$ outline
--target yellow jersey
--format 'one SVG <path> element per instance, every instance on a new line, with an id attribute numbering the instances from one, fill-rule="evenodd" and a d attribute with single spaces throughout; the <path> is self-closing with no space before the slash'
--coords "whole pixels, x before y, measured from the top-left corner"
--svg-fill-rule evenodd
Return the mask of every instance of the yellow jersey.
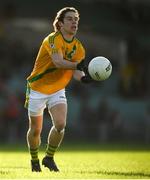
<path id="1" fill-rule="evenodd" d="M 63 56 L 64 60 L 69 61 L 75 62 L 79 62 L 83 60 L 85 57 L 85 51 L 81 43 L 78 39 L 74 37 L 72 41 L 66 41 L 61 33 L 62 32 L 54 32 L 50 34 L 43 40 L 43 41 L 38 53 L 34 66 L 33 70 L 30 75 L 27 79 L 29 87 L 33 90 L 37 91 L 44 94 L 51 94 L 56 92 L 61 89 L 65 88 L 70 81 L 72 77 L 73 73 L 73 70 L 61 69 L 57 68 L 52 61 L 51 56 L 53 53 L 60 52 Z"/>

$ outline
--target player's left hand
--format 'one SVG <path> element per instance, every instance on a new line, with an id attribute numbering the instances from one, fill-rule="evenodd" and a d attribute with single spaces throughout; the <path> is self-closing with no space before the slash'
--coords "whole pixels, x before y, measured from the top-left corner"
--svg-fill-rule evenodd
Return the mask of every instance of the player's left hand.
<path id="1" fill-rule="evenodd" d="M 85 61 L 84 60 L 82 61 L 81 62 L 77 64 L 77 70 L 84 71 L 84 73 L 87 69 L 86 64 L 85 66 Z"/>

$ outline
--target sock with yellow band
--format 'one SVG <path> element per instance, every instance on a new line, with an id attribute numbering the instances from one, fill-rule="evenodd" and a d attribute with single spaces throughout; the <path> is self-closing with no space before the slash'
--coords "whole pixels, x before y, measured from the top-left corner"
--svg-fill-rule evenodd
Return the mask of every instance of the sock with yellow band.
<path id="1" fill-rule="evenodd" d="M 37 147 L 36 149 L 30 148 L 29 151 L 31 156 L 31 160 L 34 161 L 38 161 L 39 160 L 38 155 L 38 153 L 39 149 Z"/>
<path id="2" fill-rule="evenodd" d="M 46 156 L 51 157 L 53 157 L 58 147 L 50 145 L 51 144 L 47 144 L 46 152 Z"/>

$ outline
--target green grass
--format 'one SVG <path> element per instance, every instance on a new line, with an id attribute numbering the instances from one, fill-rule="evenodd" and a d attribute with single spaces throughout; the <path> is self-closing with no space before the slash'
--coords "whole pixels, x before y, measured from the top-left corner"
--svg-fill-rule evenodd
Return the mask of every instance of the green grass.
<path id="1" fill-rule="evenodd" d="M 105 179 L 139 179 L 137 178 L 143 179 L 150 178 L 150 154 L 149 149 L 140 147 L 128 146 L 127 147 L 119 146 L 105 145 L 101 146 L 89 144 L 77 145 L 72 146 L 67 146 L 63 145 L 57 153 L 55 159 L 61 171 L 60 173 L 49 172 L 48 169 L 42 167 L 42 173 L 32 173 L 30 169 L 30 157 L 28 153 L 27 148 L 18 146 L 0 146 L 0 179 Z M 40 160 L 45 155 L 42 147 L 39 154 Z"/>

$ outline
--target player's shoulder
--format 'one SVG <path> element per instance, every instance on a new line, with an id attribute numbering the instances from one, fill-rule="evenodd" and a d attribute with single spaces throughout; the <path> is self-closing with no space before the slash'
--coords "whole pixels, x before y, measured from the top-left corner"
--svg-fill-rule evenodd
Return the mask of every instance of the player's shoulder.
<path id="1" fill-rule="evenodd" d="M 44 38 L 44 42 L 48 42 L 46 43 L 51 44 L 57 41 L 60 41 L 61 39 L 60 35 L 61 37 L 60 32 L 53 32 L 51 33 Z"/>
<path id="2" fill-rule="evenodd" d="M 50 44 L 55 42 L 56 41 L 60 41 L 61 39 L 61 33 L 59 32 L 52 32 L 52 33 L 48 35 L 48 41 Z"/>
<path id="3" fill-rule="evenodd" d="M 76 37 L 74 37 L 74 42 L 75 40 L 78 45 L 82 45 L 81 41 Z"/>
<path id="4" fill-rule="evenodd" d="M 83 49 L 84 49 L 84 47 L 80 40 L 78 38 L 74 37 L 74 39 L 76 42 L 77 46 Z"/>
<path id="5" fill-rule="evenodd" d="M 76 44 L 79 50 L 80 49 L 83 51 L 85 51 L 85 49 L 83 45 L 79 39 L 75 37 L 74 39 L 76 42 Z"/>

